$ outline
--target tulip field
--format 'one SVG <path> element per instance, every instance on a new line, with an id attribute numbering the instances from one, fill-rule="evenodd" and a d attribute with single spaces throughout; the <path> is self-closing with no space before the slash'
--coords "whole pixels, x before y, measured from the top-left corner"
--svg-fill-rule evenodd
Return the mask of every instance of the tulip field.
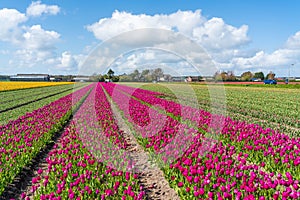
<path id="1" fill-rule="evenodd" d="M 67 82 L 1 82 L 0 87 L 0 91 L 16 90 L 32 88 L 37 88 L 51 86 L 60 85 L 71 84 L 73 83 Z"/>
<path id="2" fill-rule="evenodd" d="M 31 88 L 19 90 L 7 90 L 0 93 L 0 199 L 152 199 L 151 193 L 159 193 L 159 199 L 260 199 L 300 199 L 300 113 L 299 90 L 293 89 L 225 86 L 226 98 L 217 100 L 226 104 L 226 112 L 222 115 L 212 112 L 209 92 L 204 85 L 191 85 L 198 103 L 197 107 L 190 103 L 187 92 L 180 84 L 142 84 L 88 83 L 78 83 L 69 85 L 59 85 L 42 88 Z M 137 170 L 136 153 L 131 144 L 136 142 L 151 159 L 149 163 L 157 164 L 170 188 L 175 191 L 176 198 L 168 196 L 166 192 L 146 183 L 148 179 L 157 180 L 146 170 Z M 45 152 L 44 158 L 40 159 L 29 175 L 22 173 L 38 156 L 39 152 Z M 17 181 L 20 177 L 27 181 L 25 186 Z M 136 138 L 133 142 L 128 135 Z M 122 120 L 116 118 L 117 114 L 121 116 Z M 122 130 L 125 125 L 129 129 Z M 13 188 L 15 192 L 9 192 Z"/>
<path id="3" fill-rule="evenodd" d="M 264 87 L 226 86 L 226 100 L 227 114 L 232 119 L 261 125 L 262 127 L 269 128 L 294 136 L 300 136 L 300 103 L 298 100 L 300 97 L 299 89 L 276 88 L 272 87 Z M 166 84 L 167 88 L 161 85 L 145 84 L 142 88 L 158 92 L 165 94 L 162 98 L 167 98 L 178 102 L 178 99 L 184 99 L 183 103 L 188 103 L 187 98 L 187 92 L 178 84 Z M 210 110 L 210 99 L 209 92 L 206 86 L 200 85 L 190 85 L 198 99 L 199 104 L 198 105 L 201 109 Z M 137 87 L 141 84 L 128 84 Z M 211 86 L 211 90 L 219 86 Z M 176 97 L 172 91 L 176 91 Z"/>
<path id="4" fill-rule="evenodd" d="M 0 125 L 7 124 L 11 119 L 16 119 L 20 116 L 24 115 L 28 112 L 31 112 L 56 100 L 69 94 L 74 90 L 80 89 L 82 87 L 87 84 L 78 84 L 76 85 L 68 83 L 69 84 L 53 83 L 51 87 L 50 85 L 46 87 L 41 86 L 33 88 L 33 87 L 26 89 L 22 89 L 22 82 L 19 82 L 19 90 L 15 89 L 15 90 L 6 91 L 0 92 L 0 103 L 1 101 L 0 110 Z M 16 89 L 18 85 L 15 83 Z M 26 86 L 30 86 L 29 82 Z M 35 82 L 33 85 L 37 86 Z"/>

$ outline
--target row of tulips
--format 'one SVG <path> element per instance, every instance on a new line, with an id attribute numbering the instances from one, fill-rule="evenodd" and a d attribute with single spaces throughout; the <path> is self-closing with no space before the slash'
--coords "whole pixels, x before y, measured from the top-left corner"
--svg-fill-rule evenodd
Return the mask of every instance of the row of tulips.
<path id="1" fill-rule="evenodd" d="M 225 128 L 238 126 L 233 122 L 241 124 L 238 130 L 246 130 L 246 124 L 239 122 L 232 121 L 228 118 L 226 118 L 225 126 L 220 135 L 221 142 L 205 137 L 191 128 L 185 127 L 185 131 L 182 132 L 172 129 L 175 128 L 166 124 L 164 129 L 165 135 L 158 140 L 161 143 L 170 143 L 167 145 L 161 145 L 162 149 L 155 149 L 156 153 L 163 154 L 162 159 L 171 158 L 178 158 L 174 163 L 164 169 L 165 173 L 173 187 L 177 190 L 181 197 L 186 198 L 230 199 L 234 198 L 239 199 L 267 199 L 271 198 L 278 199 L 283 199 L 292 198 L 296 199 L 300 197 L 299 184 L 299 178 L 287 170 L 284 174 L 278 173 L 277 168 L 266 170 L 266 164 L 257 160 L 253 164 L 253 158 L 243 149 L 237 148 L 234 137 L 231 137 L 233 141 L 226 141 L 223 145 L 222 140 L 228 136 Z M 130 119 L 131 124 L 141 118 L 146 109 L 140 109 L 146 105 L 135 99 L 139 95 L 134 95 L 133 99 L 127 94 L 133 94 L 131 90 L 122 89 L 118 86 L 107 84 L 103 85 L 124 113 L 125 117 Z M 152 97 L 153 105 L 159 105 L 159 101 L 155 101 L 156 97 L 152 94 L 148 95 L 143 91 L 140 97 L 144 99 Z M 172 142 L 166 140 L 172 131 L 165 131 L 165 130 L 174 130 L 176 135 Z M 126 106 L 126 102 L 118 100 L 126 98 L 130 98 L 129 102 L 139 105 L 130 105 L 130 109 Z M 279 134 L 262 129 L 256 132 L 263 131 L 264 135 L 269 134 Z M 154 129 L 158 127 L 157 132 L 161 131 L 161 126 L 155 123 L 151 125 Z M 295 139 L 290 138 L 289 142 L 297 146 Z M 179 159 L 178 151 L 185 150 L 183 155 Z M 154 145 L 149 142 L 145 147 L 151 149 Z M 139 124 L 140 127 L 147 127 L 150 123 Z M 202 153 L 211 150 L 204 158 Z M 258 152 L 255 151 L 249 151 L 254 155 Z M 137 132 L 142 130 L 134 128 Z M 143 137 L 148 136 L 144 132 Z M 299 151 L 295 151 L 295 153 L 299 155 Z M 139 127 L 134 124 L 133 127 Z M 185 123 L 180 125 L 184 127 Z M 295 167 L 297 171 L 300 169 Z"/>
<path id="2" fill-rule="evenodd" d="M 226 117 L 223 126 L 218 138 L 224 142 L 232 144 L 239 150 L 249 154 L 248 161 L 265 166 L 266 171 L 271 171 L 275 170 L 281 173 L 290 172 L 295 178 L 300 179 L 300 138 L 294 138 L 282 133 L 277 132 L 269 128 L 265 129 L 257 125 L 233 120 L 228 117 Z M 183 106 L 177 103 L 167 100 L 158 98 L 153 92 L 147 92 L 147 90 L 137 89 L 131 88 L 127 86 L 118 86 L 117 88 L 139 99 L 152 105 L 161 105 L 166 108 L 167 112 L 170 112 L 176 116 L 198 123 L 198 128 L 202 128 L 208 126 L 216 125 L 216 119 L 212 122 L 213 118 L 216 118 L 217 116 L 204 111 L 198 111 L 194 108 L 187 106 Z M 183 114 L 179 115 L 181 109 Z M 173 107 L 173 111 L 168 107 Z"/>
<path id="3" fill-rule="evenodd" d="M 139 175 L 123 170 L 123 166 L 129 167 L 133 165 L 130 161 L 126 162 L 126 155 L 119 153 L 127 147 L 127 144 L 121 136 L 116 122 L 113 117 L 110 105 L 102 89 L 101 84 L 98 84 L 91 93 L 76 113 L 68 126 L 63 133 L 60 139 L 46 159 L 47 161 L 47 167 L 39 170 L 37 176 L 32 179 L 32 191 L 35 199 L 143 199 L 145 194 L 142 187 L 138 183 Z M 22 193 L 22 198 L 27 198 L 26 193 Z M 124 164 L 121 166 L 121 158 Z M 113 162 L 115 159 L 117 163 Z"/>
<path id="4" fill-rule="evenodd" d="M 41 87 L 54 86 L 58 85 L 73 84 L 72 82 L 17 82 L 13 81 L 11 82 L 0 82 L 0 92 L 4 91 L 15 90 L 23 89 L 34 88 Z"/>
<path id="5" fill-rule="evenodd" d="M 39 88 L 34 88 L 23 90 L 17 90 L 4 92 L 0 93 L 1 100 L 0 101 L 1 105 L 7 103 L 12 102 L 10 101 L 25 99 L 23 98 L 31 99 L 35 98 L 41 95 L 45 95 L 61 91 L 68 89 L 71 89 L 76 86 L 74 85 L 69 85 L 50 86 L 49 87 Z"/>
<path id="6" fill-rule="evenodd" d="M 299 99 L 299 93 L 295 90 L 285 90 L 277 88 L 258 88 L 226 87 L 226 107 L 227 115 L 238 120 L 243 120 L 252 123 L 261 124 L 263 127 L 275 129 L 287 133 L 291 136 L 299 136 L 300 131 L 296 128 L 300 126 L 299 119 L 299 102 L 296 100 Z M 164 87 L 163 85 L 143 85 L 144 88 L 164 93 L 163 97 L 177 101 L 181 101 L 185 104 L 193 104 L 194 99 L 190 97 L 190 92 L 186 90 L 186 86 L 178 85 L 168 85 L 168 87 Z M 189 85 L 188 87 L 193 89 L 194 94 L 196 95 L 199 102 L 198 106 L 202 109 L 207 110 L 211 109 L 211 97 L 208 89 L 206 85 L 201 86 L 199 85 Z M 221 98 L 213 99 L 215 105 L 217 101 L 225 102 L 225 100 Z M 209 86 L 213 89 L 216 89 L 216 92 L 221 89 L 219 87 L 215 88 L 215 86 Z M 175 96 L 172 91 L 177 91 Z M 257 100 L 256 96 L 260 97 L 258 102 Z"/>
<path id="7" fill-rule="evenodd" d="M 153 149 L 157 152 L 165 147 L 171 142 L 173 141 L 179 131 L 183 134 L 186 129 L 188 129 L 187 125 L 179 123 L 179 122 L 171 117 L 159 112 L 155 109 L 143 104 L 139 101 L 113 87 L 116 85 L 108 84 L 103 84 L 104 88 L 121 110 L 128 121 L 138 133 L 135 137 L 143 143 L 143 145 Z"/>
<path id="8" fill-rule="evenodd" d="M 0 126 L 0 195 L 4 190 L 8 183 L 9 184 L 22 169 L 25 166 L 38 154 L 40 150 L 46 146 L 51 140 L 54 134 L 61 129 L 66 122 L 70 117 L 72 113 L 72 109 L 79 106 L 80 102 L 90 89 L 91 89 L 92 85 L 90 85 L 62 98 L 32 112 L 20 117 L 16 120 L 13 120 L 4 126 Z"/>
<path id="9" fill-rule="evenodd" d="M 138 88 L 134 88 L 123 85 L 115 85 L 110 83 L 108 86 L 131 96 L 147 105 L 151 107 L 157 107 L 163 110 L 169 116 L 177 120 L 202 130 L 206 130 L 210 129 L 210 131 L 215 131 L 219 130 L 222 125 L 218 123 L 224 121 L 224 117 L 219 115 L 214 115 L 204 110 L 201 110 L 190 106 L 184 105 L 168 100 L 158 97 L 164 94 Z"/>
<path id="10" fill-rule="evenodd" d="M 267 115 L 271 115 L 261 110 L 253 110 L 248 104 L 254 103 L 248 99 L 238 98 L 235 96 L 230 98 L 230 96 L 226 96 L 226 109 L 227 115 L 229 115 L 231 119 L 241 121 L 247 121 L 248 124 L 252 123 L 261 125 L 262 127 L 266 127 L 271 128 L 274 130 L 279 130 L 282 132 L 288 133 L 291 136 L 297 135 L 298 130 L 290 126 L 285 123 L 275 123 L 271 120 L 265 117 Z M 197 105 L 195 105 L 195 99 L 191 99 L 188 93 L 182 93 L 181 92 L 182 96 L 171 94 L 167 89 L 162 91 L 168 92 L 167 94 L 159 95 L 160 97 L 170 99 L 173 101 L 182 103 L 186 105 L 193 105 L 195 108 L 196 106 L 200 109 L 206 110 L 210 110 L 212 106 L 212 103 L 210 99 L 210 96 L 203 91 L 202 92 L 203 88 L 200 93 L 199 87 L 195 92 L 200 96 L 197 102 Z M 253 113 L 259 114 L 261 115 L 253 115 Z M 156 89 L 158 88 L 150 87 L 152 89 Z M 222 103 L 220 103 L 220 107 L 223 106 Z M 274 117 L 273 113 L 271 117 Z M 163 90 L 161 88 L 158 89 Z M 216 102 L 213 103 L 216 104 Z"/>
<path id="11" fill-rule="evenodd" d="M 276 171 L 268 172 L 261 165 L 252 164 L 247 162 L 248 155 L 247 153 L 239 152 L 234 146 L 220 142 L 213 144 L 205 138 L 198 137 L 194 138 L 193 143 L 183 156 L 174 163 L 170 164 L 171 171 L 167 170 L 165 171 L 170 180 L 172 185 L 180 187 L 179 193 L 183 196 L 202 198 L 234 199 L 297 199 L 300 197 L 299 184 L 299 180 L 295 179 L 288 171 L 284 176 L 277 174 L 276 176 Z M 207 145 L 211 147 L 210 151 L 205 156 L 201 155 L 203 151 L 203 146 Z M 184 180 L 182 176 L 178 176 L 177 174 L 184 175 Z"/>

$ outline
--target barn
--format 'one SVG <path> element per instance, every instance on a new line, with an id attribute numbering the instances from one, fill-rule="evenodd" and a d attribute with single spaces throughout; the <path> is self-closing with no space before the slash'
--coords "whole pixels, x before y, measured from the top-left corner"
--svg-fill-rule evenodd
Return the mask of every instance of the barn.
<path id="1" fill-rule="evenodd" d="M 185 77 L 183 76 L 172 76 L 171 79 L 171 81 L 176 82 L 184 82 L 185 81 Z"/>
<path id="2" fill-rule="evenodd" d="M 90 81 L 90 77 L 88 76 L 77 76 L 75 77 L 70 81 L 75 82 L 89 82 Z"/>
<path id="3" fill-rule="evenodd" d="M 46 81 L 46 82 L 50 81 L 50 75 L 48 74 L 19 74 L 11 76 L 10 77 L 10 81 L 42 81 L 42 82 Z"/>

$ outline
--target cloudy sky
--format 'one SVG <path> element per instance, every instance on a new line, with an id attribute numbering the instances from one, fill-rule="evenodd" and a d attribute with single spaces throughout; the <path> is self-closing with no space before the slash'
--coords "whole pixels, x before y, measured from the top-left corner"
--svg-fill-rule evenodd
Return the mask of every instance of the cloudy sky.
<path id="1" fill-rule="evenodd" d="M 253 72 L 262 71 L 266 73 L 273 71 L 278 76 L 287 76 L 289 72 L 293 76 L 300 76 L 300 1 L 290 0 L 267 1 L 247 0 L 197 0 L 193 1 L 171 0 L 158 1 L 150 0 L 112 1 L 108 2 L 75 0 L 77 1 L 57 0 L 37 1 L 1 0 L 0 5 L 0 74 L 33 73 L 68 74 L 75 74 L 83 72 L 91 63 L 85 61 L 99 49 L 97 64 L 110 66 L 118 73 L 129 72 L 134 69 L 156 63 L 162 66 L 174 67 L 179 74 L 189 73 L 186 62 L 190 61 L 196 64 L 203 61 L 199 55 L 205 52 L 212 62 L 217 70 L 232 70 L 238 75 L 249 70 Z M 162 29 L 161 35 L 154 31 L 143 33 L 136 31 L 145 28 Z M 121 51 L 117 51 L 112 48 L 121 45 L 127 46 Z M 200 52 L 192 48 L 195 43 L 204 51 Z M 95 69 L 85 71 L 90 73 L 103 71 Z M 170 37 L 169 33 L 174 33 L 174 37 Z M 185 37 L 176 37 L 176 33 Z M 110 43 L 110 45 L 101 45 L 104 43 Z M 188 42 L 194 42 L 193 46 Z M 149 49 L 143 47 L 154 47 Z M 167 35 L 163 31 L 168 31 Z M 182 52 L 190 52 L 186 54 Z"/>

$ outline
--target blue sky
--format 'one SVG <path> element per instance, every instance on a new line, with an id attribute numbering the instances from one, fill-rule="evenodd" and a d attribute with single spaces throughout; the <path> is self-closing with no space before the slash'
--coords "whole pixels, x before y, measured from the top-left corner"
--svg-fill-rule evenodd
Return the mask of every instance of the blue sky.
<path id="1" fill-rule="evenodd" d="M 1 0 L 0 7 L 0 22 L 3 26 L 0 30 L 0 74 L 32 73 L 75 74 L 81 71 L 80 67 L 91 51 L 102 42 L 124 32 L 140 28 L 153 28 L 174 29 L 202 46 L 212 59 L 219 70 L 232 70 L 238 75 L 245 71 L 262 71 L 266 73 L 272 70 L 279 76 L 287 76 L 289 67 L 292 75 L 300 76 L 300 2 L 292 0 L 265 1 L 251 0 L 246 1 L 230 0 L 201 0 L 189 1 L 175 0 L 153 1 L 148 0 L 114 1 L 107 2 L 95 1 L 71 1 L 63 0 L 35 1 Z M 141 55 L 131 56 L 127 63 L 122 63 L 127 66 L 127 70 L 123 67 L 123 71 L 115 70 L 119 73 L 130 71 L 148 60 L 142 57 L 147 57 L 147 52 Z M 187 21 L 182 20 L 185 16 Z M 148 53 L 153 55 L 153 51 Z"/>

